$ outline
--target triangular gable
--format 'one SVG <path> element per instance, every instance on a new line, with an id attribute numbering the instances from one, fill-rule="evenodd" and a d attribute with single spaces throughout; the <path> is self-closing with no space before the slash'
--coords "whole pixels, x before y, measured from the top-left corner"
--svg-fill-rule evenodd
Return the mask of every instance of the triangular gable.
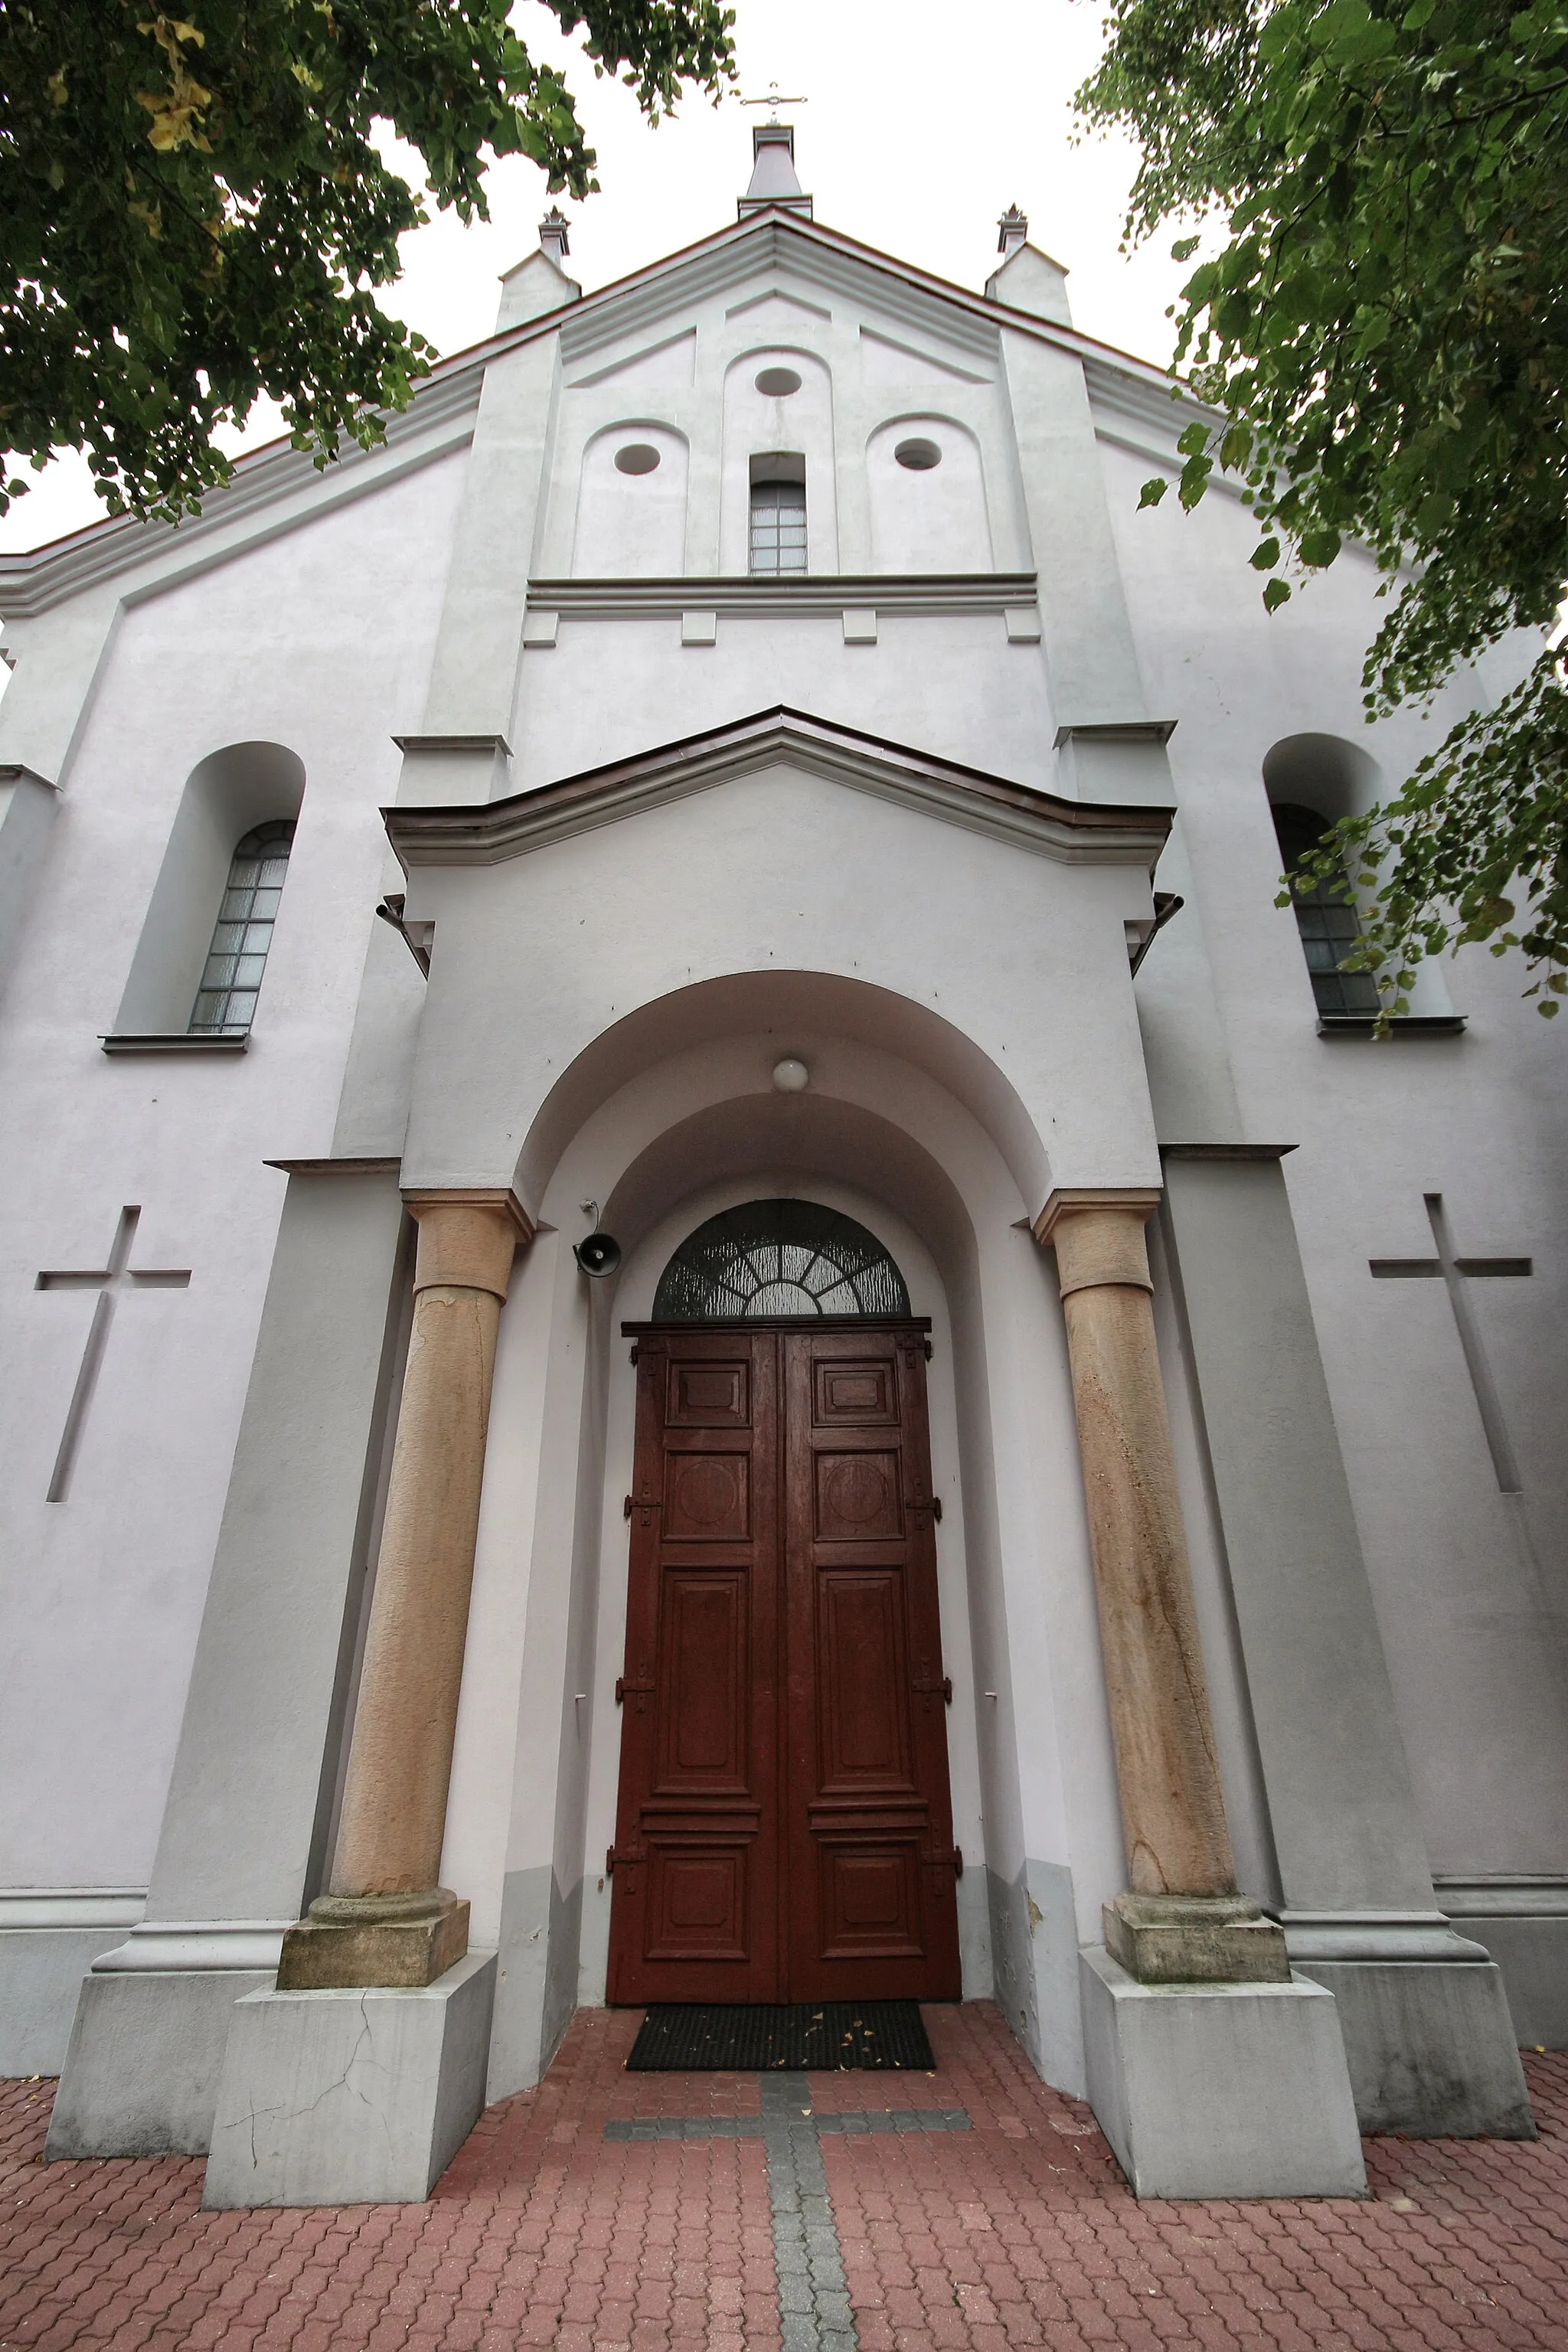
<path id="1" fill-rule="evenodd" d="M 697 334 L 695 327 L 634 354 L 625 360 L 569 378 L 569 389 L 577 390 L 610 385 L 664 389 L 689 387 L 694 380 Z"/>
<path id="2" fill-rule="evenodd" d="M 554 782 L 484 804 L 388 807 L 382 812 L 390 841 L 404 867 L 491 865 L 783 763 L 1062 863 L 1135 865 L 1152 873 L 1173 823 L 1170 809 L 1070 801 L 780 705 L 744 719 Z"/>
<path id="3" fill-rule="evenodd" d="M 965 369 L 861 326 L 860 340 L 867 380 L 886 384 L 915 385 L 930 382 L 939 383 L 973 383 L 992 381 L 991 375 L 973 369 Z"/>
<path id="4" fill-rule="evenodd" d="M 558 335 L 567 365 L 642 331 L 657 345 L 659 328 L 699 296 L 739 285 L 763 268 L 817 285 L 941 342 L 971 349 L 985 366 L 993 365 L 1001 329 L 1058 345 L 1084 361 L 1092 397 L 1137 420 L 1140 432 L 1163 451 L 1186 421 L 1214 415 L 1189 397 L 1173 404 L 1167 373 L 1069 328 L 992 301 L 833 230 L 773 207 L 712 235 L 570 305 L 501 331 L 436 365 L 404 412 L 387 419 L 387 445 L 366 452 L 349 443 L 333 465 L 318 471 L 312 455 L 279 439 L 239 458 L 232 482 L 209 495 L 201 514 L 174 527 L 110 516 L 31 555 L 0 556 L 0 614 L 36 614 L 102 580 L 141 571 L 150 575 L 137 593 L 149 593 L 227 559 L 241 549 L 459 446 L 469 430 L 485 368 L 506 352 L 545 335 Z"/>

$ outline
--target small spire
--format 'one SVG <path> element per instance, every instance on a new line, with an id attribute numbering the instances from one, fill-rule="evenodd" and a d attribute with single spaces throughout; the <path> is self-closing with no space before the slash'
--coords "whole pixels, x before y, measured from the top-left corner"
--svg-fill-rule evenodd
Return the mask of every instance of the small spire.
<path id="1" fill-rule="evenodd" d="M 1015 202 L 999 220 L 999 237 L 997 250 L 1004 257 L 1010 257 L 1012 254 L 1026 242 L 1028 234 L 1028 219 Z"/>
<path id="2" fill-rule="evenodd" d="M 553 206 L 539 225 L 540 246 L 546 257 L 559 267 L 569 255 L 569 224 L 557 206 Z"/>
<path id="3" fill-rule="evenodd" d="M 801 190 L 795 164 L 794 125 L 772 121 L 752 125 L 753 169 L 748 191 L 737 203 L 738 218 L 743 219 L 768 207 L 784 208 L 808 219 L 812 218 L 812 198 Z"/>

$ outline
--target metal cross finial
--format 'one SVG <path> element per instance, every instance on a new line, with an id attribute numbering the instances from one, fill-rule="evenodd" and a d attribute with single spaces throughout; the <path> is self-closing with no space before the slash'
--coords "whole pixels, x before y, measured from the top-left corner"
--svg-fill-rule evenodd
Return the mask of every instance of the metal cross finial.
<path id="1" fill-rule="evenodd" d="M 796 105 L 810 102 L 805 95 L 794 96 L 781 96 L 778 82 L 770 83 L 768 96 L 760 98 L 743 98 L 738 102 L 743 106 L 756 106 L 766 105 L 771 108 L 770 123 L 778 123 L 778 108 L 784 104 Z"/>
<path id="2" fill-rule="evenodd" d="M 1533 1270 L 1530 1256 L 1483 1258 L 1457 1255 L 1441 1194 L 1426 1193 L 1424 1198 L 1437 1253 L 1436 1258 L 1369 1260 L 1369 1269 L 1375 1279 L 1441 1278 L 1446 1284 L 1500 1492 L 1518 1495 L 1522 1489 L 1522 1479 L 1505 1423 L 1500 1402 L 1467 1288 L 1468 1279 L 1478 1277 L 1529 1277 Z"/>
<path id="3" fill-rule="evenodd" d="M 40 1290 L 95 1290 L 98 1296 L 47 1492 L 48 1502 L 62 1502 L 68 1494 L 76 1452 L 100 1368 L 117 1299 L 124 1289 L 185 1288 L 190 1285 L 191 1269 L 131 1269 L 128 1263 L 142 1210 L 138 1204 L 122 1208 L 106 1268 L 85 1270 L 47 1270 L 37 1273 L 35 1287 Z"/>

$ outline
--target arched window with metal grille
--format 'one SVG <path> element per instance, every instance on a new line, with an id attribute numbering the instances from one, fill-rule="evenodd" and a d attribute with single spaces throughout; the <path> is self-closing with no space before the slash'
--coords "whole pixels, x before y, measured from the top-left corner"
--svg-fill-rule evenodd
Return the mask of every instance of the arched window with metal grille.
<path id="1" fill-rule="evenodd" d="M 777 1321 L 810 1318 L 909 1318 L 911 1310 L 905 1281 L 889 1252 L 865 1227 L 845 1215 L 811 1202 L 774 1199 L 757 1201 L 721 1213 L 704 1223 L 679 1248 L 663 1272 L 654 1300 L 653 1320 L 672 1322 Z"/>
<path id="2" fill-rule="evenodd" d="M 189 1024 L 191 1035 L 245 1035 L 253 1019 L 295 831 L 293 819 L 268 822 L 246 834 L 235 848 L 225 892 Z"/>
<path id="3" fill-rule="evenodd" d="M 1380 1010 L 1379 992 L 1370 972 L 1341 970 L 1341 961 L 1360 940 L 1361 929 L 1356 906 L 1331 877 L 1292 898 L 1302 949 L 1320 1014 L 1361 1014 Z M 1318 811 L 1295 803 L 1275 803 L 1272 811 L 1279 847 L 1289 874 L 1294 876 L 1330 829 L 1329 820 Z"/>

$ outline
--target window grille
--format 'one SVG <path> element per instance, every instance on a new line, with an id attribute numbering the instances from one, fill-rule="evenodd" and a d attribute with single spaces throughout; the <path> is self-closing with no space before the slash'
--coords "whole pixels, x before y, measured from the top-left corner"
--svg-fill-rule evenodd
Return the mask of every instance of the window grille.
<path id="1" fill-rule="evenodd" d="M 246 1034 L 252 1022 L 295 831 L 293 820 L 279 820 L 255 828 L 242 838 L 236 849 L 189 1026 L 190 1034 Z"/>
<path id="2" fill-rule="evenodd" d="M 1380 1008 L 1379 993 L 1372 973 L 1339 970 L 1342 960 L 1358 942 L 1362 932 L 1354 902 L 1341 894 L 1343 887 L 1331 877 L 1302 896 L 1292 896 L 1296 919 L 1320 1014 L 1377 1013 Z M 1279 803 L 1272 811 L 1286 871 L 1293 875 L 1321 843 L 1330 824 L 1318 812 L 1298 804 Z"/>
<path id="3" fill-rule="evenodd" d="M 750 569 L 752 573 L 805 574 L 807 569 L 805 487 L 803 481 L 763 480 L 752 484 L 751 494 Z"/>
<path id="4" fill-rule="evenodd" d="M 908 1317 L 911 1311 L 906 1285 L 891 1256 L 867 1229 L 845 1215 L 807 1201 L 761 1200 L 722 1213 L 700 1226 L 678 1249 L 659 1280 L 652 1313 L 656 1321 L 778 1320 L 809 1317 Z"/>

